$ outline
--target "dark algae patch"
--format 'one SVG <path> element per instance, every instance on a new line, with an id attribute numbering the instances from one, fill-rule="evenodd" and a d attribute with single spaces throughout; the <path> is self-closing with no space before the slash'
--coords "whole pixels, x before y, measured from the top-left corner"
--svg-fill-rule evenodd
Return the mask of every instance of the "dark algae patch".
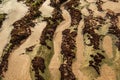
<path id="1" fill-rule="evenodd" d="M 31 46 L 27 48 L 26 47 L 26 52 L 30 52 L 33 51 L 33 50 L 35 46 L 34 44 L 33 46 Z"/>
<path id="2" fill-rule="evenodd" d="M 77 34 L 77 30 L 79 23 L 81 19 L 81 14 L 80 10 L 74 8 L 78 6 L 79 2 L 79 0 L 71 0 L 69 1 L 65 4 L 64 3 L 64 8 L 68 11 L 71 17 L 71 24 L 69 28 L 64 30 L 62 33 L 63 37 L 62 38 L 61 49 L 61 53 L 63 57 L 63 63 L 61 64 L 59 69 L 61 74 L 61 79 L 59 80 L 76 80 L 76 78 L 72 70 L 72 66 L 73 60 L 74 60 L 76 56 L 75 57 L 76 49 L 76 41 L 75 41 Z"/>
<path id="3" fill-rule="evenodd" d="M 0 0 L 0 5 L 2 2 L 2 0 Z"/>
<path id="4" fill-rule="evenodd" d="M 111 0 L 109 1 L 117 2 L 120 0 Z"/>
<path id="5" fill-rule="evenodd" d="M 45 66 L 45 62 L 43 58 L 41 57 L 35 56 L 37 57 L 34 57 L 33 61 L 32 59 L 32 66 L 35 73 L 35 80 L 45 80 L 39 73 L 39 69 L 43 74 L 46 67 Z"/>
<path id="6" fill-rule="evenodd" d="M 89 61 L 89 66 L 91 66 L 96 70 L 99 75 L 100 75 L 100 68 L 98 67 L 102 67 L 101 66 L 100 62 L 101 63 L 104 58 L 105 60 L 105 58 L 102 54 L 98 53 L 95 55 L 90 55 L 92 59 L 93 57 L 93 60 Z"/>
<path id="7" fill-rule="evenodd" d="M 71 67 L 66 64 L 62 64 L 59 69 L 61 72 L 61 80 L 76 80 L 75 76 L 72 71 Z M 63 76 L 64 76 L 64 77 L 63 78 Z"/>
<path id="8" fill-rule="evenodd" d="M 99 11 L 103 11 L 102 6 L 103 3 L 105 3 L 101 0 L 97 0 L 96 3 L 98 10 Z"/>
<path id="9" fill-rule="evenodd" d="M 8 71 L 6 70 L 8 70 L 8 59 L 10 55 L 11 50 L 12 52 L 13 46 L 12 44 L 7 44 L 4 49 L 4 51 L 3 49 L 4 54 L 1 59 L 0 62 L 0 76 L 1 78 L 5 76 L 1 73 Z"/>
<path id="10" fill-rule="evenodd" d="M 3 13 L 1 13 L 0 16 L 0 29 L 2 26 L 3 22 L 6 18 L 7 14 Z"/>

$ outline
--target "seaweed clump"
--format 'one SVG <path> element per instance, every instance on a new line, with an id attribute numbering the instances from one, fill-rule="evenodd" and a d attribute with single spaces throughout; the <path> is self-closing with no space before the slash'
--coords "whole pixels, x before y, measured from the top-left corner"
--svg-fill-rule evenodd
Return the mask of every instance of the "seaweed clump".
<path id="1" fill-rule="evenodd" d="M 0 29 L 2 26 L 3 22 L 6 18 L 7 14 L 6 13 L 2 13 L 1 15 L 0 13 Z"/>

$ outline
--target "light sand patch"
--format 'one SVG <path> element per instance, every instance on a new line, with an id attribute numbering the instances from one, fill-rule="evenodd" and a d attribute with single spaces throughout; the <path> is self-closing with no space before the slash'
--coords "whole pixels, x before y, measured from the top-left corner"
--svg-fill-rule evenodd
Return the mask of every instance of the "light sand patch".
<path id="1" fill-rule="evenodd" d="M 84 0 L 80 0 L 81 5 L 79 6 L 85 6 L 89 4 Z"/>
<path id="2" fill-rule="evenodd" d="M 19 51 L 18 54 L 11 54 L 11 56 L 9 58 L 9 62 L 8 71 L 6 72 L 4 80 L 31 80 L 29 71 L 30 61 L 29 57 L 26 55 L 19 55 Z"/>
<path id="3" fill-rule="evenodd" d="M 91 2 L 96 2 L 96 0 L 85 0 L 88 2 L 93 3 Z"/>
<path id="4" fill-rule="evenodd" d="M 113 53 L 111 52 L 113 52 L 112 45 L 112 40 L 110 36 L 105 36 L 103 40 L 103 47 L 108 57 L 111 58 L 113 57 Z"/>
<path id="5" fill-rule="evenodd" d="M 62 12 L 63 10 L 63 14 L 62 14 L 65 20 L 66 21 L 64 21 L 58 26 L 56 32 L 55 30 L 54 41 L 54 54 L 50 64 L 49 67 L 52 78 L 52 80 L 59 80 L 60 78 L 59 79 L 60 75 L 59 69 L 61 62 L 61 58 L 60 60 L 61 54 L 60 53 L 61 49 L 62 35 L 62 31 L 70 26 L 71 20 L 69 13 L 65 10 L 63 8 Z"/>
<path id="6" fill-rule="evenodd" d="M 108 1 L 102 5 L 103 10 L 105 10 L 109 9 L 115 12 L 116 13 L 120 13 L 120 2 L 116 2 Z"/>
<path id="7" fill-rule="evenodd" d="M 82 14 L 86 16 L 89 16 L 89 12 L 88 12 L 87 8 L 83 8 L 81 11 Z"/>
<path id="8" fill-rule="evenodd" d="M 18 19 L 22 16 L 20 15 L 24 16 L 24 13 L 27 12 L 28 8 L 25 4 L 17 2 L 17 0 L 8 0 L 7 2 L 1 5 L 0 6 L 0 12 L 3 13 L 1 12 L 5 13 L 9 13 L 7 14 L 14 13 L 14 15 L 13 20 L 15 16 L 16 19 L 16 15 Z M 20 14 L 19 12 L 24 12 Z M 16 11 L 16 14 L 13 12 Z M 18 14 L 19 14 L 19 15 L 18 16 Z"/>
<path id="9" fill-rule="evenodd" d="M 50 5 L 49 7 L 50 3 L 50 0 L 46 0 L 43 4 L 41 8 L 40 9 L 41 13 L 42 11 L 42 16 L 49 17 L 50 17 L 54 8 L 53 9 Z"/>
<path id="10" fill-rule="evenodd" d="M 110 67 L 108 65 L 104 64 L 101 68 L 101 77 L 100 77 L 96 80 L 116 80 L 116 76 L 114 70 Z"/>
<path id="11" fill-rule="evenodd" d="M 84 51 L 84 45 L 82 32 L 83 26 L 84 24 L 82 19 L 78 27 L 78 34 L 76 38 L 76 44 L 77 42 L 76 47 L 77 45 L 76 59 L 74 63 L 73 61 L 72 68 L 73 72 L 78 80 L 88 80 L 87 77 L 86 78 L 80 70 L 80 67 L 84 59 L 83 53 Z"/>

